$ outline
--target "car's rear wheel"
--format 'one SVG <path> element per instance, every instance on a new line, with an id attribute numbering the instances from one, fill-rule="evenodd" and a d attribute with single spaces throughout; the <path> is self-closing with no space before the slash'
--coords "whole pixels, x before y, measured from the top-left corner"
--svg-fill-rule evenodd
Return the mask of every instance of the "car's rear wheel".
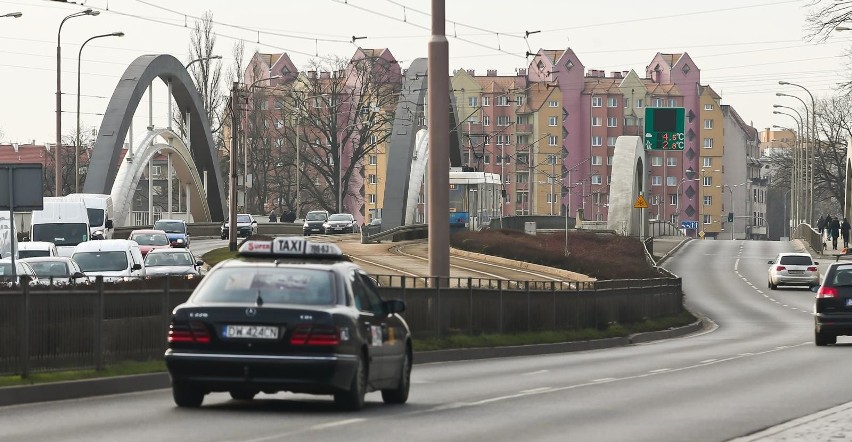
<path id="1" fill-rule="evenodd" d="M 243 400 L 248 401 L 254 399 L 254 398 L 258 392 L 257 391 L 241 389 L 236 389 L 229 392 L 231 397 L 236 400 Z"/>
<path id="2" fill-rule="evenodd" d="M 408 399 L 410 387 L 410 376 L 412 367 L 411 362 L 411 357 L 409 349 L 407 347 L 400 369 L 400 376 L 399 381 L 395 389 L 381 391 L 382 397 L 385 404 L 404 404 Z"/>
<path id="3" fill-rule="evenodd" d="M 768 284 L 768 288 L 772 290 L 776 290 L 778 286 L 776 286 L 778 285 L 771 282 L 773 281 L 769 280 Z"/>
<path id="4" fill-rule="evenodd" d="M 349 390 L 345 392 L 337 393 L 334 396 L 335 403 L 341 409 L 349 411 L 358 411 L 362 409 L 364 405 L 367 386 L 367 369 L 365 356 L 361 355 L 356 362 L 356 370 L 353 376 Z"/>
<path id="5" fill-rule="evenodd" d="M 834 335 L 829 334 L 820 332 L 815 332 L 815 346 L 825 346 L 831 344 L 835 344 L 837 337 Z"/>
<path id="6" fill-rule="evenodd" d="M 174 401 L 178 407 L 189 408 L 196 408 L 201 405 L 205 394 L 200 388 L 182 383 L 178 382 L 173 382 L 172 388 Z"/>

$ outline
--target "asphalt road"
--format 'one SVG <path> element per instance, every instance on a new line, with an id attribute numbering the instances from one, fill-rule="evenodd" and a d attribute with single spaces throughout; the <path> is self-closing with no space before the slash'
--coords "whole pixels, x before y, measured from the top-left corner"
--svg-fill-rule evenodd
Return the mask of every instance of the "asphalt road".
<path id="1" fill-rule="evenodd" d="M 554 355 L 416 365 L 410 401 L 406 406 L 384 406 L 378 393 L 370 393 L 365 411 L 357 413 L 336 412 L 330 398 L 286 394 L 262 395 L 253 402 L 232 401 L 226 394 L 208 395 L 201 410 L 175 409 L 168 390 L 0 408 L 0 440 L 65 441 L 119 440 L 132 441 L 197 441 L 366 440 L 447 441 L 508 440 L 563 441 L 725 441 L 852 400 L 852 386 L 843 376 L 851 341 L 841 338 L 839 346 L 818 348 L 812 344 L 811 293 L 805 289 L 771 291 L 766 288 L 766 261 L 782 250 L 790 250 L 789 242 L 691 241 L 666 266 L 683 277 L 688 306 L 714 320 L 719 327 L 694 336 L 622 348 Z"/>

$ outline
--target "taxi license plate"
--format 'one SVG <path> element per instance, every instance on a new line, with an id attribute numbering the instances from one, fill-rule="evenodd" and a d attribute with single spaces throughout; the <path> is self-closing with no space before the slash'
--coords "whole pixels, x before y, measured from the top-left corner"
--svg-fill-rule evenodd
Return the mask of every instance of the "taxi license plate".
<path id="1" fill-rule="evenodd" d="M 223 336 L 227 338 L 242 339 L 242 338 L 255 339 L 277 339 L 279 335 L 279 328 L 271 326 L 260 326 L 238 325 L 227 325 L 223 331 Z"/>

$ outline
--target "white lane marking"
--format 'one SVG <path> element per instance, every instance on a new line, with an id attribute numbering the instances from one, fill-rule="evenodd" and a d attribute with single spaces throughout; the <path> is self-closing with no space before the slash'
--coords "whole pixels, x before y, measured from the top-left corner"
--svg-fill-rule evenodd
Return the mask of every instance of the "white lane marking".
<path id="1" fill-rule="evenodd" d="M 590 381 L 596 383 L 609 382 L 617 379 L 615 378 L 609 377 L 607 378 L 602 378 Z"/>
<path id="2" fill-rule="evenodd" d="M 548 370 L 541 370 L 537 371 L 525 373 L 521 374 L 524 376 L 527 376 L 540 374 L 547 373 L 550 371 Z"/>
<path id="3" fill-rule="evenodd" d="M 551 387 L 542 387 L 533 389 L 526 390 L 522 390 L 521 393 L 527 394 L 532 393 L 538 393 L 551 390 Z"/>
<path id="4" fill-rule="evenodd" d="M 353 418 L 351 419 L 347 419 L 335 422 L 326 423 L 313 426 L 309 427 L 310 430 L 322 430 L 330 428 L 362 422 L 368 420 L 364 418 Z"/>
<path id="5" fill-rule="evenodd" d="M 753 353 L 741 353 L 737 356 L 744 356 L 742 357 L 748 356 L 752 356 L 755 354 Z"/>
<path id="6" fill-rule="evenodd" d="M 708 360 L 700 361 L 701 364 L 705 364 L 710 363 L 717 361 L 717 359 L 706 359 Z"/>
<path id="7" fill-rule="evenodd" d="M 663 369 L 650 370 L 649 373 L 660 373 L 670 371 L 672 370 L 668 368 L 661 368 Z"/>

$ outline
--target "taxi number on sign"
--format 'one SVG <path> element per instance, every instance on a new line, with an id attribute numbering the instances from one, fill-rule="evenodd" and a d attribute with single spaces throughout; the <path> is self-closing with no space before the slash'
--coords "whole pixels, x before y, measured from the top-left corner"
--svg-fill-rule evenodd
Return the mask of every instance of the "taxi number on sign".
<path id="1" fill-rule="evenodd" d="M 279 331 L 278 327 L 266 326 L 229 325 L 223 329 L 223 336 L 229 338 L 241 338 L 264 339 L 277 339 L 279 335 Z"/>

